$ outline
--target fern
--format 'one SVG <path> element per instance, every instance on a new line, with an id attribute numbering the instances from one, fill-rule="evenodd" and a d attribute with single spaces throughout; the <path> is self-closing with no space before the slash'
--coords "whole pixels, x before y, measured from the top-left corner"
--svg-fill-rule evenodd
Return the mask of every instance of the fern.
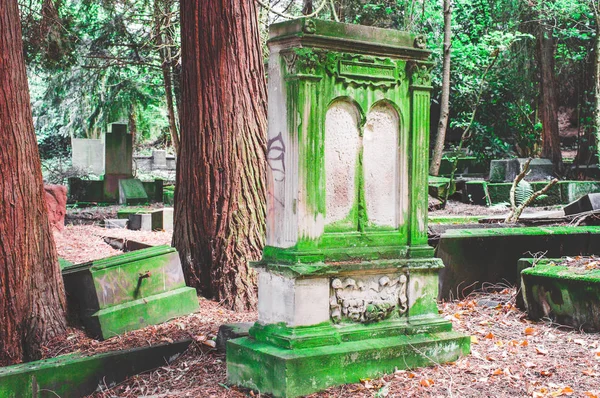
<path id="1" fill-rule="evenodd" d="M 516 187 L 515 192 L 515 205 L 519 206 L 524 203 L 532 196 L 534 192 L 532 187 L 530 183 L 522 179 Z"/>

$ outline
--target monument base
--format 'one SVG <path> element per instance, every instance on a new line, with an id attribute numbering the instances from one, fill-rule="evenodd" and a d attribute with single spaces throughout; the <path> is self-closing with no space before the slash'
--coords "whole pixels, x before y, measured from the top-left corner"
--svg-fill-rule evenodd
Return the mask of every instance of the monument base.
<path id="1" fill-rule="evenodd" d="M 338 344 L 292 349 L 288 349 L 249 337 L 245 337 L 229 341 L 227 347 L 227 375 L 229 383 L 249 388 L 278 397 L 296 397 L 309 394 L 332 386 L 350 383 L 356 383 L 365 378 L 376 378 L 386 373 L 392 373 L 397 369 L 407 369 L 454 361 L 461 356 L 469 354 L 470 348 L 470 337 L 450 330 L 451 326 L 447 322 L 444 328 L 449 330 L 411 334 L 401 334 L 403 329 L 397 328 L 397 334 L 384 337 L 345 341 Z M 433 329 L 439 331 L 440 323 Z"/>

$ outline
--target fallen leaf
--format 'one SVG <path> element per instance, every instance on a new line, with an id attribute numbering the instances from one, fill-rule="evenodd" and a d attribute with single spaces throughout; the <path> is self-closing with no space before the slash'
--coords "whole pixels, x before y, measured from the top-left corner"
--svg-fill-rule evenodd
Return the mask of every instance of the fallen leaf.
<path id="1" fill-rule="evenodd" d="M 589 391 L 587 391 L 583 393 L 583 395 L 589 398 L 599 398 L 598 395 L 595 394 Z"/>
<path id="2" fill-rule="evenodd" d="M 494 337 L 493 333 L 491 332 L 490 332 L 484 337 L 487 339 L 493 339 Z"/>
<path id="3" fill-rule="evenodd" d="M 471 344 L 479 344 L 478 338 L 475 336 L 471 336 Z"/>
<path id="4" fill-rule="evenodd" d="M 532 327 L 526 327 L 524 331 L 524 334 L 527 335 L 534 335 L 536 331 L 536 329 Z"/>
<path id="5" fill-rule="evenodd" d="M 213 340 L 207 340 L 202 342 L 203 344 L 212 348 L 215 348 L 216 346 L 216 342 Z"/>
<path id="6" fill-rule="evenodd" d="M 537 366 L 535 363 L 531 362 L 527 362 L 523 365 L 527 368 L 533 368 Z"/>
<path id="7" fill-rule="evenodd" d="M 536 346 L 535 349 L 537 353 L 538 354 L 543 355 L 547 355 L 548 353 L 548 352 L 545 348 L 541 346 Z"/>
<path id="8" fill-rule="evenodd" d="M 501 369 L 497 369 L 491 374 L 496 376 L 498 375 L 502 375 L 503 374 L 503 370 Z"/>
<path id="9" fill-rule="evenodd" d="M 524 347 L 528 346 L 528 342 L 527 340 L 523 340 L 520 344 L 520 346 Z"/>
<path id="10" fill-rule="evenodd" d="M 429 387 L 433 385 L 434 383 L 435 382 L 431 379 L 421 379 L 420 381 L 420 385 L 424 387 Z"/>
<path id="11" fill-rule="evenodd" d="M 588 376 L 595 377 L 599 375 L 594 369 L 590 368 L 587 369 L 582 371 L 583 374 Z"/>
<path id="12" fill-rule="evenodd" d="M 588 345 L 586 341 L 582 339 L 574 339 L 573 341 L 577 344 L 578 344 L 582 346 L 586 346 Z"/>
<path id="13" fill-rule="evenodd" d="M 541 370 L 543 371 L 540 371 L 540 375 L 544 377 L 548 377 L 552 376 L 553 373 L 545 370 Z"/>

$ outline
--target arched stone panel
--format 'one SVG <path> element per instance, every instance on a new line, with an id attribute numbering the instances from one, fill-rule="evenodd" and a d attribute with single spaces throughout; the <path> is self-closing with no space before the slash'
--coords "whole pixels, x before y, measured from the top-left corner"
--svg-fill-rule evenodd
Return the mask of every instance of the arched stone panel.
<path id="1" fill-rule="evenodd" d="M 356 175 L 358 156 L 360 149 L 360 113 L 356 106 L 348 101 L 339 100 L 332 103 L 326 114 L 325 125 L 325 152 L 326 196 L 326 224 L 338 222 L 348 218 L 357 200 Z"/>
<path id="2" fill-rule="evenodd" d="M 365 199 L 369 224 L 380 226 L 398 227 L 398 203 L 399 197 L 398 190 L 399 138 L 399 116 L 397 112 L 389 103 L 378 103 L 368 113 L 363 135 L 363 159 Z"/>

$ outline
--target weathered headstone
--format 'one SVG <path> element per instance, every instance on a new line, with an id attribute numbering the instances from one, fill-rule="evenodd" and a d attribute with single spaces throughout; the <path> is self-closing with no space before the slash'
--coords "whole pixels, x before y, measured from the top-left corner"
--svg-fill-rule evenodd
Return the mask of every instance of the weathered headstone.
<path id="1" fill-rule="evenodd" d="M 118 199 L 119 187 L 119 179 L 131 179 L 133 170 L 133 139 L 127 128 L 127 124 L 113 123 L 110 126 L 110 131 L 105 136 L 105 161 L 104 190 L 105 200 L 114 200 Z"/>
<path id="2" fill-rule="evenodd" d="M 132 230 L 151 231 L 153 230 L 152 225 L 152 215 L 149 213 L 140 213 L 136 214 L 130 214 L 128 218 L 128 229 Z"/>
<path id="3" fill-rule="evenodd" d="M 147 203 L 149 199 L 143 184 L 139 179 L 119 179 L 118 181 L 119 203 L 125 205 L 131 205 Z"/>
<path id="4" fill-rule="evenodd" d="M 259 286 L 258 319 L 247 336 L 227 342 L 227 374 L 230 383 L 249 387 L 281 398 L 308 394 L 332 385 L 354 382 L 398 369 L 452 361 L 469 351 L 469 337 L 453 332 L 451 323 L 437 315 L 438 271 L 444 266 L 427 243 L 427 172 L 431 77 L 423 38 L 396 31 L 304 18 L 271 26 L 269 74 L 269 98 L 267 240 L 262 259 L 257 265 Z"/>
<path id="5" fill-rule="evenodd" d="M 105 228 L 110 229 L 122 229 L 127 228 L 128 220 L 129 219 L 105 219 L 104 222 Z"/>
<path id="6" fill-rule="evenodd" d="M 188 314 L 198 309 L 198 301 L 195 289 L 186 287 L 178 252 L 170 246 L 156 246 L 65 268 L 62 272 L 70 308 L 79 309 L 79 314 L 89 335 L 103 339 L 150 325 L 160 323 L 175 317 Z"/>
<path id="7" fill-rule="evenodd" d="M 151 213 L 152 219 L 152 230 L 156 230 L 173 231 L 173 220 L 174 208 L 164 208 L 156 210 Z"/>
<path id="8" fill-rule="evenodd" d="M 72 163 L 75 168 L 100 176 L 104 174 L 104 142 L 100 139 L 91 139 L 71 138 L 72 154 Z"/>
<path id="9" fill-rule="evenodd" d="M 166 169 L 167 167 L 167 160 L 166 151 L 164 150 L 153 150 L 152 153 L 153 163 L 152 168 L 155 169 Z"/>

